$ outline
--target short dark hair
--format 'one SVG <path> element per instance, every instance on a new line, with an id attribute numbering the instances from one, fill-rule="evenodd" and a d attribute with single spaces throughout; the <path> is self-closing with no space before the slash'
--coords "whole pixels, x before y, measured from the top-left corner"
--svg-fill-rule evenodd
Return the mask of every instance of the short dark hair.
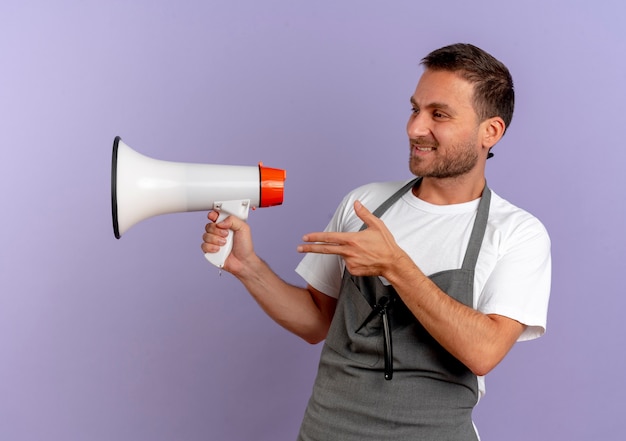
<path id="1" fill-rule="evenodd" d="M 448 71 L 457 73 L 463 78 L 474 85 L 474 107 L 480 121 L 497 116 L 502 117 L 506 128 L 511 124 L 514 108 L 514 91 L 512 75 L 504 64 L 483 50 L 470 44 L 457 43 L 435 50 L 421 60 L 421 64 L 427 69 Z"/>

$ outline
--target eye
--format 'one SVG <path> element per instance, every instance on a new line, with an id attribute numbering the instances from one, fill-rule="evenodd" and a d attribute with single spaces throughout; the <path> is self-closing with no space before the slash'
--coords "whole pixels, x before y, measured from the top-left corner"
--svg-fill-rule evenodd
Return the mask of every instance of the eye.
<path id="1" fill-rule="evenodd" d="M 433 117 L 437 119 L 441 119 L 449 117 L 448 116 L 448 115 L 442 112 L 436 110 L 434 111 L 433 112 Z"/>
<path id="2" fill-rule="evenodd" d="M 411 113 L 415 114 L 419 113 L 419 108 L 417 108 L 413 106 L 411 109 Z"/>

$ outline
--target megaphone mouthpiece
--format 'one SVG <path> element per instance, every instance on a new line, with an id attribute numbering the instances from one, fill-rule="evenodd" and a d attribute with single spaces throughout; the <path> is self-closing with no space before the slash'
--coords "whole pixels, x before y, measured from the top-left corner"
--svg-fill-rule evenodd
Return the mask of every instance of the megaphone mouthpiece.
<path id="1" fill-rule="evenodd" d="M 282 204 L 284 193 L 284 182 L 286 179 L 286 170 L 265 167 L 262 162 L 259 162 L 260 186 L 260 207 L 268 207 Z"/>

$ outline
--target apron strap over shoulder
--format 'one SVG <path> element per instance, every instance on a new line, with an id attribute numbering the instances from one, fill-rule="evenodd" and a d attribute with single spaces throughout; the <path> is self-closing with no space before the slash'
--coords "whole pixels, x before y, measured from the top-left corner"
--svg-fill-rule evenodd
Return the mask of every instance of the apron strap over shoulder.
<path id="1" fill-rule="evenodd" d="M 410 181 L 402 187 L 395 193 L 378 207 L 372 214 L 379 218 L 390 207 L 398 200 L 407 192 L 417 184 L 423 178 L 417 178 Z M 367 225 L 363 224 L 360 229 L 360 231 L 365 229 Z"/>
<path id="2" fill-rule="evenodd" d="M 485 184 L 479 204 L 474 225 L 463 262 L 462 269 L 474 270 L 476 265 L 483 240 L 486 228 L 489 212 L 491 196 L 491 192 L 487 185 Z"/>

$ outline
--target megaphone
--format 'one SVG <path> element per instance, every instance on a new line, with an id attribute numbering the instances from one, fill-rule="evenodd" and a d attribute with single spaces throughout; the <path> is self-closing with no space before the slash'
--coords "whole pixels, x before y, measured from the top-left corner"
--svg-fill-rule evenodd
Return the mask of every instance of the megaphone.
<path id="1" fill-rule="evenodd" d="M 256 166 L 217 165 L 173 162 L 154 159 L 143 155 L 133 150 L 117 136 L 113 144 L 111 189 L 112 203 L 112 215 L 114 235 L 118 240 L 132 226 L 145 219 L 158 215 L 170 213 L 214 210 L 219 212 L 218 223 L 229 215 L 234 215 L 243 220 L 247 220 L 250 208 L 275 206 L 282 204 L 284 193 L 285 170 L 266 167 L 261 163 Z M 232 231 L 229 231 L 226 245 L 217 253 L 205 253 L 207 260 L 221 269 L 232 248 Z"/>

